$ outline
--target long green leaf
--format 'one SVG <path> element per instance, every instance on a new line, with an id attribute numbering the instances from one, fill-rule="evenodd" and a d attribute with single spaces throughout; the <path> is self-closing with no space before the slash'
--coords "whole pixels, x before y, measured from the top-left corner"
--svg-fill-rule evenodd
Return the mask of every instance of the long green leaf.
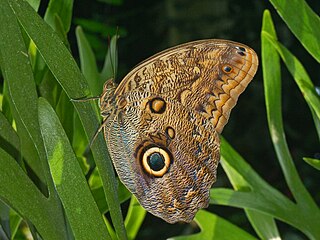
<path id="1" fill-rule="evenodd" d="M 16 212 L 11 209 L 10 212 L 10 226 L 12 239 L 15 239 L 15 235 L 17 232 L 19 227 L 22 220 L 22 219 Z"/>
<path id="2" fill-rule="evenodd" d="M 36 10 L 34 11 L 38 11 L 38 9 L 40 5 L 40 0 L 28 0 L 28 3 Z"/>
<path id="3" fill-rule="evenodd" d="M 270 1 L 293 33 L 299 40 L 309 53 L 320 63 L 320 41 L 319 43 L 320 35 L 319 27 L 320 25 L 320 19 L 318 15 L 312 10 L 305 0 L 270 0 Z"/>
<path id="4" fill-rule="evenodd" d="M 0 168 L 0 199 L 10 206 L 11 206 L 22 216 L 26 217 L 28 219 L 36 226 L 37 230 L 44 239 L 53 240 L 67 239 L 64 220 L 60 216 L 60 210 L 55 206 L 55 202 L 50 199 L 45 198 L 41 192 L 36 187 L 13 158 L 0 147 L 0 166 L 6 166 Z"/>
<path id="5" fill-rule="evenodd" d="M 0 139 L 1 139 L 0 143 L 0 147 L 4 149 L 19 162 L 21 162 L 20 149 L 20 140 L 16 132 L 12 127 L 5 117 L 1 111 L 0 113 Z"/>
<path id="6" fill-rule="evenodd" d="M 275 59 L 271 58 L 276 55 L 276 49 L 284 60 L 289 69 L 297 80 L 298 85 L 303 88 L 304 93 L 309 96 L 313 96 L 310 99 L 306 96 L 311 106 L 313 101 L 317 102 L 317 98 L 313 93 L 311 82 L 302 66 L 284 47 L 277 43 L 275 33 L 266 28 L 262 31 L 262 37 L 263 41 L 262 48 L 263 75 L 264 79 L 265 96 L 268 120 L 270 132 L 273 143 L 275 149 L 287 183 L 298 204 L 304 205 L 304 210 L 314 214 L 316 211 L 320 215 L 319 209 L 306 189 L 303 184 L 294 165 L 285 137 L 282 119 L 281 106 L 281 87 L 280 68 L 278 60 L 279 56 Z M 268 25 L 273 25 L 269 11 L 265 11 L 264 18 L 264 22 L 268 22 Z M 274 76 L 274 72 L 278 72 L 278 76 Z M 320 110 L 320 102 L 317 108 Z"/>
<path id="7" fill-rule="evenodd" d="M 8 87 L 9 98 L 10 98 L 13 117 L 17 125 L 17 132 L 19 136 L 21 149 L 21 154 L 35 172 L 41 181 L 37 181 L 38 187 L 49 196 L 48 203 L 44 203 L 43 209 L 40 208 L 27 211 L 23 216 L 30 220 L 36 227 L 40 234 L 46 235 L 48 231 L 52 235 L 50 239 L 57 237 L 65 237 L 66 233 L 64 217 L 60 202 L 55 191 L 47 163 L 39 126 L 37 115 L 37 95 L 34 81 L 29 59 L 22 35 L 21 29 L 14 14 L 7 1 L 1 0 L 0 5 L 1 14 L 0 17 L 0 29 L 1 39 L 0 44 L 1 66 L 3 75 Z M 1 195 L 0 193 L 1 198 L 5 198 L 7 204 L 21 214 L 26 209 L 23 209 L 25 199 L 31 196 L 22 197 L 24 194 L 16 195 L 11 190 L 19 191 L 17 186 L 25 186 L 26 190 L 31 192 L 36 190 L 27 188 L 28 186 L 35 188 L 30 183 L 27 187 L 24 182 L 18 182 L 28 177 L 26 176 L 20 179 L 7 174 L 3 174 L 0 180 L 2 182 L 12 181 L 14 178 L 16 184 L 9 189 L 4 187 Z M 3 169 L 3 173 L 13 171 L 5 164 L 0 166 L 7 166 Z M 34 203 L 39 202 L 39 196 L 33 196 Z M 51 230 L 46 229 L 45 223 L 51 224 Z M 42 221 L 39 218 L 40 213 L 45 214 Z M 60 232 L 54 234 L 58 228 Z M 30 9 L 34 10 L 28 5 Z"/>
<path id="8" fill-rule="evenodd" d="M 307 209 L 292 202 L 262 179 L 227 142 L 222 137 L 221 149 L 222 157 L 221 162 L 224 169 L 228 169 L 228 173 L 239 175 L 249 186 L 239 186 L 237 192 L 230 189 L 223 189 L 213 188 L 210 192 L 210 204 L 218 204 L 254 210 L 265 214 L 283 221 L 299 229 L 312 239 L 317 239 L 320 235 L 320 230 L 316 224 L 320 218 L 317 209 L 312 214 Z"/>
<path id="9" fill-rule="evenodd" d="M 320 98 L 316 91 L 316 90 L 312 82 L 305 69 L 298 59 L 286 48 L 280 43 L 270 34 L 266 31 L 262 32 L 262 37 L 267 39 L 273 46 L 277 50 L 288 69 L 298 86 L 304 97 L 306 101 L 311 107 L 315 112 L 319 120 L 320 118 Z"/>
<path id="10" fill-rule="evenodd" d="M 18 135 L 19 135 L 21 143 L 21 153 L 31 168 L 44 184 L 48 178 L 49 174 L 45 175 L 45 165 L 41 161 L 41 157 L 45 156 L 43 149 L 43 144 L 41 140 L 39 128 L 36 116 L 37 116 L 37 96 L 31 67 L 29 61 L 26 48 L 19 26 L 15 17 L 6 0 L 0 0 L 0 12 L 6 14 L 0 14 L 0 52 L 2 72 L 8 88 L 11 111 L 16 122 Z M 26 103 L 28 103 L 27 108 Z"/>
<path id="11" fill-rule="evenodd" d="M 46 13 L 44 18 L 47 23 L 55 29 L 56 23 L 56 16 L 58 16 L 60 20 L 61 19 L 63 27 L 65 32 L 68 32 L 70 28 L 71 24 L 72 14 L 73 4 L 73 0 L 50 0 Z"/>
<path id="12" fill-rule="evenodd" d="M 83 174 L 66 135 L 56 115 L 50 105 L 42 98 L 39 99 L 39 118 L 41 130 L 45 145 L 51 171 L 57 191 L 60 197 L 73 232 L 76 239 L 110 239 L 109 235 L 100 212 L 93 198 L 84 175 Z"/>
<path id="13" fill-rule="evenodd" d="M 74 99 L 78 99 L 89 95 L 89 90 L 84 78 L 71 55 L 58 37 L 53 31 L 33 10 L 25 1 L 9 0 L 10 4 L 23 28 L 36 45 L 39 51 L 43 57 L 50 70 L 65 91 L 69 98 Z M 121 212 L 117 195 L 117 189 L 115 176 L 111 161 L 107 151 L 106 144 L 101 134 L 99 134 L 92 146 L 92 152 L 101 176 L 109 207 L 113 224 L 120 239 L 126 239 L 126 235 Z M 99 126 L 99 123 L 96 115 L 90 104 L 81 102 L 74 103 L 76 109 L 85 128 L 88 138 L 92 137 Z"/>
<path id="14" fill-rule="evenodd" d="M 142 207 L 134 196 L 132 195 L 127 215 L 125 220 L 125 224 L 128 235 L 128 239 L 135 239 L 141 226 L 141 224 L 142 224 L 146 214 L 146 210 L 142 208 Z"/>
<path id="15" fill-rule="evenodd" d="M 320 170 L 320 161 L 319 159 L 307 158 L 303 158 L 304 161 L 308 163 L 308 164 L 312 166 L 318 170 Z"/>
<path id="16" fill-rule="evenodd" d="M 118 35 L 114 35 L 111 39 L 109 48 L 106 54 L 103 68 L 100 74 L 100 81 L 104 82 L 112 78 L 113 79 L 115 79 L 117 74 L 116 71 L 118 68 L 118 60 L 117 55 L 118 57 L 117 50 L 117 41 L 119 37 Z"/>
<path id="17" fill-rule="evenodd" d="M 82 72 L 85 77 L 86 78 L 93 96 L 99 96 L 101 93 L 102 87 L 103 86 L 99 84 L 99 75 L 95 57 L 92 49 L 81 27 L 77 27 L 76 30 L 76 34 L 77 40 L 80 59 L 81 69 Z"/>
<path id="18" fill-rule="evenodd" d="M 249 165 L 245 164 L 243 159 L 231 149 L 227 142 L 222 137 L 221 146 L 221 164 L 235 190 L 248 191 L 254 191 L 258 186 L 251 184 L 256 183 L 263 186 L 265 184 L 254 171 Z M 249 219 L 251 224 L 260 238 L 265 239 L 271 239 L 279 237 L 279 233 L 275 222 L 272 216 L 265 214 L 260 211 L 256 211 L 251 209 L 244 209 Z M 238 161 L 239 170 L 235 169 L 232 165 Z"/>
<path id="19" fill-rule="evenodd" d="M 99 173 L 96 168 L 91 175 L 88 182 L 91 189 L 92 193 L 99 208 L 100 212 L 105 213 L 109 211 L 108 203 L 106 201 L 105 193 L 104 193 L 100 176 L 99 177 Z M 123 203 L 129 199 L 130 199 L 131 195 L 131 194 L 118 178 L 117 180 L 119 201 L 118 202 Z"/>
<path id="20" fill-rule="evenodd" d="M 11 239 L 10 219 L 10 208 L 0 200 L 0 239 L 4 238 L 5 239 Z"/>
<path id="21" fill-rule="evenodd" d="M 227 221 L 220 217 L 216 215 L 203 210 L 200 210 L 196 215 L 195 220 L 198 224 L 201 230 L 200 233 L 195 234 L 186 236 L 182 236 L 170 238 L 169 240 L 204 240 L 202 239 L 211 240 L 217 239 L 222 240 L 229 240 L 233 239 L 242 240 L 251 240 L 256 239 L 251 235 L 240 228 Z"/>

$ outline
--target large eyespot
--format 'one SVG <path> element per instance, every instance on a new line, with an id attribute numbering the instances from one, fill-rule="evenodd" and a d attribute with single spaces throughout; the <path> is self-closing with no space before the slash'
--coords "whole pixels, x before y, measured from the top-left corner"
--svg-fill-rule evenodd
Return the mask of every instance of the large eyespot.
<path id="1" fill-rule="evenodd" d="M 147 103 L 149 103 L 149 107 L 151 112 L 154 113 L 160 114 L 164 112 L 166 108 L 166 104 L 165 100 L 159 97 L 157 97 L 152 99 Z"/>
<path id="2" fill-rule="evenodd" d="M 148 149 L 143 153 L 142 160 L 142 166 L 145 171 L 149 174 L 156 177 L 162 177 L 168 170 L 170 166 L 172 158 L 170 154 L 164 149 L 163 148 L 154 146 Z"/>

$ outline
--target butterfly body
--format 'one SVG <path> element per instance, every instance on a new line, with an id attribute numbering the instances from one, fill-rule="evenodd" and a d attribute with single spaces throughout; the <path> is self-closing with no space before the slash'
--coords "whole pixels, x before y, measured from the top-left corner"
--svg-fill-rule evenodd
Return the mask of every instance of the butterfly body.
<path id="1" fill-rule="evenodd" d="M 230 110 L 234 107 L 239 96 L 251 80 L 256 71 L 258 63 L 256 55 L 253 50 L 242 44 L 223 40 L 202 40 L 181 45 L 164 51 L 152 57 L 141 63 L 128 74 L 117 87 L 113 83 L 107 82 L 100 100 L 101 113 L 104 118 L 104 133 L 113 162 L 120 179 L 125 185 L 137 198 L 140 203 L 145 209 L 171 223 L 179 221 L 191 222 L 198 209 L 207 207 L 209 203 L 209 189 L 216 179 L 216 170 L 220 156 L 220 149 L 219 136 L 229 117 Z"/>

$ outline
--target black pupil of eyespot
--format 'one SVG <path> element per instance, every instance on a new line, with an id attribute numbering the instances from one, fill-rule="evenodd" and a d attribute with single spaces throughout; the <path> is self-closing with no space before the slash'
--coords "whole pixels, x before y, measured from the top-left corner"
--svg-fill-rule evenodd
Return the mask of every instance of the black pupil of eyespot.
<path id="1" fill-rule="evenodd" d="M 150 167 L 153 171 L 158 171 L 162 170 L 165 166 L 165 162 L 162 155 L 159 153 L 153 153 L 149 156 L 148 161 L 148 163 Z"/>
<path id="2" fill-rule="evenodd" d="M 225 66 L 224 69 L 226 72 L 230 72 L 231 71 L 231 67 L 229 66 Z"/>

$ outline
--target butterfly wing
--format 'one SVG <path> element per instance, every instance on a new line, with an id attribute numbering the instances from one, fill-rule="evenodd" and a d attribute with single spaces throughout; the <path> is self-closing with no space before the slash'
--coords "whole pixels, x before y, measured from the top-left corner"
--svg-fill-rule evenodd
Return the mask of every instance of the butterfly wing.
<path id="1" fill-rule="evenodd" d="M 113 117 L 113 119 L 109 118 L 108 126 L 105 130 L 109 150 L 119 177 L 129 190 L 134 194 L 145 209 L 171 223 L 179 221 L 191 222 L 199 208 L 207 207 L 209 203 L 209 190 L 216 178 L 216 170 L 219 159 L 219 137 L 210 121 L 197 112 L 191 111 L 180 103 L 160 95 L 141 96 L 138 92 L 126 95 L 126 106 Z"/>
<path id="2" fill-rule="evenodd" d="M 197 210 L 207 206 L 209 202 L 209 190 L 216 178 L 216 170 L 219 159 L 219 135 L 227 121 L 231 110 L 236 103 L 238 98 L 252 79 L 257 69 L 258 64 L 257 55 L 251 48 L 238 43 L 222 40 L 204 40 L 184 44 L 164 51 L 148 59 L 133 69 L 122 81 L 113 94 L 109 96 L 107 84 L 100 101 L 102 114 L 105 118 L 104 125 L 104 133 L 113 162 L 120 179 L 137 198 L 145 209 L 171 223 L 182 221 L 188 222 L 192 220 Z"/>
<path id="3" fill-rule="evenodd" d="M 221 133 L 228 120 L 230 112 L 235 105 L 239 96 L 245 89 L 255 74 L 258 66 L 258 59 L 256 53 L 249 47 L 239 43 L 223 40 L 216 40 L 204 40 L 187 43 L 164 51 L 158 54 L 153 56 L 137 66 L 123 79 L 116 91 L 115 95 L 124 95 L 132 91 L 147 92 L 164 95 L 181 103 L 192 111 L 198 111 L 205 117 L 210 120 L 218 133 Z"/>

